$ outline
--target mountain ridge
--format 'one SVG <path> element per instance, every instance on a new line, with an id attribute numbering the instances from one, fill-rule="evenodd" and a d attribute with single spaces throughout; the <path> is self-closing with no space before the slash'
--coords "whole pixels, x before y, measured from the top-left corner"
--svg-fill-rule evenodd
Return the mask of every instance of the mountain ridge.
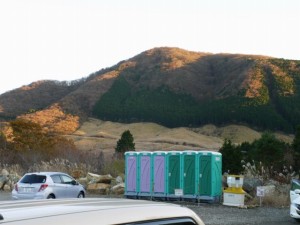
<path id="1" fill-rule="evenodd" d="M 174 121 L 189 118 L 184 126 L 195 126 L 212 123 L 221 125 L 232 123 L 246 124 L 263 129 L 268 129 L 272 122 L 266 123 L 251 121 L 261 117 L 263 122 L 269 115 L 279 123 L 269 129 L 274 130 L 283 130 L 291 132 L 295 124 L 300 124 L 300 120 L 295 118 L 298 114 L 298 110 L 300 74 L 300 61 L 279 59 L 265 56 L 234 54 L 217 54 L 194 52 L 176 48 L 163 47 L 147 50 L 129 59 L 122 61 L 111 67 L 100 70 L 82 79 L 68 82 L 46 81 L 39 81 L 0 95 L 0 117 L 4 120 L 18 117 L 25 118 L 42 124 L 48 129 L 63 133 L 72 133 L 89 117 L 127 122 L 142 121 L 155 122 L 169 126 L 163 121 L 173 113 L 182 109 L 182 116 L 174 119 Z M 157 110 L 157 114 L 166 114 L 167 116 L 159 120 L 150 115 L 156 107 L 164 108 L 166 106 L 170 108 L 163 111 Z M 212 112 L 202 112 L 200 108 L 207 108 Z M 216 114 L 223 109 L 224 115 Z M 142 101 L 147 101 L 148 105 L 142 105 Z M 124 96 L 123 102 L 117 102 Z M 119 83 L 120 89 L 114 88 Z M 155 106 L 155 101 L 162 105 Z M 115 117 L 108 118 L 113 113 Z M 158 100 L 166 98 L 163 102 Z M 169 124 L 177 125 L 171 121 Z M 255 115 L 249 115 L 253 111 Z M 143 117 L 143 113 L 149 117 Z M 206 118 L 202 121 L 198 118 Z M 208 117 L 216 116 L 212 119 Z"/>

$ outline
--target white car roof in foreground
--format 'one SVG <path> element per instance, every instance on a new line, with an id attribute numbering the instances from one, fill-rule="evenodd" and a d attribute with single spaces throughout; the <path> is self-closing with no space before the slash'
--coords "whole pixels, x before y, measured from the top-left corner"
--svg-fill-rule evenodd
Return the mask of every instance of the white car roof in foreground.
<path id="1" fill-rule="evenodd" d="M 101 198 L 87 198 L 85 199 L 64 199 L 19 201 L 6 201 L 0 202 L 0 224 L 21 225 L 46 225 L 50 224 L 77 225 L 91 225 L 98 224 L 96 225 L 120 224 L 138 221 L 162 219 L 163 218 L 191 218 L 200 225 L 205 225 L 194 212 L 188 208 L 173 204 L 158 202 L 140 200 Z"/>

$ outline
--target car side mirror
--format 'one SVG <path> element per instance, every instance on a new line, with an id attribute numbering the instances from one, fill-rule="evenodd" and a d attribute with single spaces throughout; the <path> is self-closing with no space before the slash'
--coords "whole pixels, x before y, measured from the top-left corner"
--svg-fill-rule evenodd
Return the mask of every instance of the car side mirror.
<path id="1" fill-rule="evenodd" d="M 78 185 L 78 182 L 76 180 L 72 180 L 71 183 L 73 185 Z M 300 190 L 299 189 L 299 191 L 300 191 Z"/>

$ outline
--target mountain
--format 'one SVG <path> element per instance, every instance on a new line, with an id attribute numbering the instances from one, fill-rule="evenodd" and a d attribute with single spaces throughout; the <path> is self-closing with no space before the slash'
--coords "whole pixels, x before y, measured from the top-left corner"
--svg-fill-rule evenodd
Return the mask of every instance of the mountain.
<path id="1" fill-rule="evenodd" d="M 287 132 L 293 132 L 296 125 L 300 124 L 300 61 L 280 59 L 263 56 L 232 54 L 216 54 L 193 52 L 177 48 L 169 48 L 165 47 L 150 49 L 132 58 L 120 62 L 114 66 L 96 72 L 83 79 L 68 82 L 46 81 L 39 81 L 0 95 L 0 117 L 4 120 L 20 116 L 42 124 L 45 128 L 62 133 L 70 133 L 74 131 L 89 117 L 118 122 L 153 122 L 169 127 L 195 127 L 207 124 L 223 125 L 230 124 L 241 124 L 260 129 L 279 130 Z"/>

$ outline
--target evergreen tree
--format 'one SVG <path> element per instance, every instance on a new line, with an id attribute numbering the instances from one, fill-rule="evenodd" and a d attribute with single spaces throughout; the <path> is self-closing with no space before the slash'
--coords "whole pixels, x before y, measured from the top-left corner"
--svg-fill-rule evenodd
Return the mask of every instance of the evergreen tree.
<path id="1" fill-rule="evenodd" d="M 260 139 L 253 142 L 254 152 L 253 156 L 255 161 L 260 162 L 265 166 L 271 177 L 273 171 L 277 171 L 281 170 L 281 168 L 284 162 L 284 151 L 286 148 L 285 143 L 277 139 L 274 134 L 273 134 L 269 132 L 264 132 L 266 133 L 263 133 Z"/>
<path id="2" fill-rule="evenodd" d="M 300 125 L 298 125 L 296 129 L 295 138 L 294 136 L 293 145 L 294 151 L 299 154 L 300 154 Z"/>
<path id="3" fill-rule="evenodd" d="M 296 131 L 294 139 L 292 145 L 294 152 L 294 161 L 295 169 L 299 171 L 300 169 L 300 125 L 298 125 L 296 129 Z"/>
<path id="4" fill-rule="evenodd" d="M 243 169 L 241 161 L 242 159 L 242 154 L 240 150 L 240 148 L 235 147 L 231 142 L 231 140 L 228 140 L 226 138 L 219 152 L 222 154 L 222 173 L 227 172 L 231 174 L 240 174 Z"/>
<path id="5" fill-rule="evenodd" d="M 1 150 L 6 149 L 7 143 L 7 142 L 5 134 L 1 131 L 0 132 L 0 148 Z"/>
<path id="6" fill-rule="evenodd" d="M 135 146 L 134 139 L 130 131 L 128 130 L 127 130 L 123 132 L 120 139 L 118 140 L 117 145 L 115 149 L 115 152 L 118 154 L 122 154 L 126 152 L 127 151 L 135 151 Z"/>

